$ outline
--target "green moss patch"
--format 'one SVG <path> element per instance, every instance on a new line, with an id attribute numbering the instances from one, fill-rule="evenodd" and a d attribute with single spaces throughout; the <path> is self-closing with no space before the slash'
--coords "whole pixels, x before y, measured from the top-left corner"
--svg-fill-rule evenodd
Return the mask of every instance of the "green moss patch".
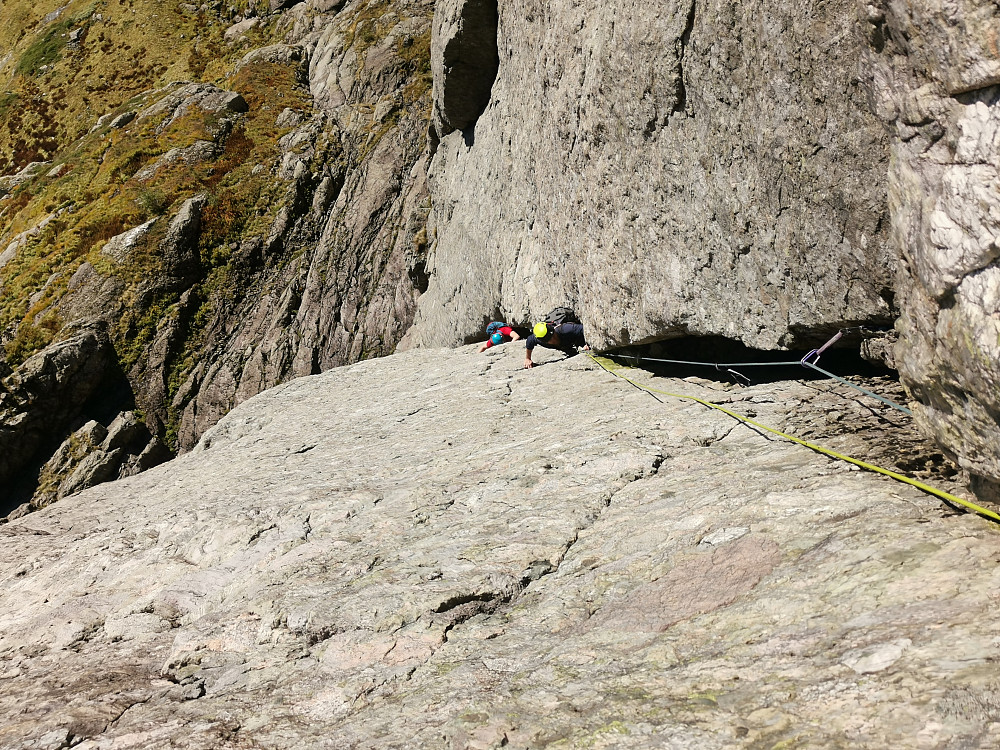
<path id="1" fill-rule="evenodd" d="M 13 339 L 6 344 L 4 353 L 7 364 L 14 369 L 21 364 L 32 354 L 48 345 L 62 327 L 62 321 L 56 314 L 50 314 L 42 319 L 37 325 L 26 321 L 19 326 Z"/>
<path id="2" fill-rule="evenodd" d="M 74 23 L 69 18 L 52 24 L 47 31 L 22 54 L 15 67 L 15 72 L 20 75 L 35 76 L 44 68 L 60 59 L 63 50 L 68 42 L 68 34 Z"/>

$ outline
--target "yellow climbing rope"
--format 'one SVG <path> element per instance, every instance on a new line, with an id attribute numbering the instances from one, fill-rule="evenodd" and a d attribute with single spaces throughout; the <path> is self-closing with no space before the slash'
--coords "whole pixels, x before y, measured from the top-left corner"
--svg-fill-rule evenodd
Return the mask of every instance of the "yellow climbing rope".
<path id="1" fill-rule="evenodd" d="M 984 517 L 1000 523 L 1000 514 L 987 509 L 959 497 L 903 475 L 883 468 L 873 464 L 844 455 L 765 425 L 719 405 L 690 395 L 676 394 L 653 388 L 637 382 L 620 372 L 624 369 L 630 369 L 603 357 L 597 357 L 589 352 L 585 352 L 589 358 L 606 371 L 640 389 L 674 398 L 693 401 L 721 412 L 744 423 L 748 424 L 833 458 L 850 463 L 866 470 L 878 473 L 915 487 L 922 491 L 966 508 Z"/>

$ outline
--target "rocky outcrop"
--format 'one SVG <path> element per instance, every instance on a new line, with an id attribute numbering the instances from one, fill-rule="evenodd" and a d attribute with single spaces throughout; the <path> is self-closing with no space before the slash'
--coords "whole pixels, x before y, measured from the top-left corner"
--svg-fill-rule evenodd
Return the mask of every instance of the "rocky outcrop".
<path id="1" fill-rule="evenodd" d="M 243 52 L 214 84 L 182 80 L 144 93 L 105 115 L 72 148 L 73 170 L 38 181 L 39 165 L 22 172 L 19 202 L 0 205 L 0 222 L 11 205 L 13 233 L 0 259 L 0 290 L 12 296 L 27 288 L 31 302 L 15 301 L 0 307 L 0 343 L 20 341 L 27 352 L 64 321 L 103 321 L 132 388 L 116 410 L 123 415 L 137 406 L 156 445 L 182 451 L 191 448 L 203 432 L 239 402 L 288 378 L 391 352 L 410 323 L 424 279 L 427 198 L 424 161 L 430 106 L 429 45 L 432 1 L 394 2 L 390 13 L 365 3 L 284 3 L 273 9 L 278 42 Z M 41 477 L 36 506 L 66 493 L 76 463 L 116 464 L 121 457 L 81 437 L 69 451 L 66 432 L 48 442 L 56 479 Z M 16 211 L 33 217 L 42 204 L 59 205 L 67 180 L 108 188 L 89 205 L 62 207 L 29 225 Z M 85 227 L 69 235 L 82 241 L 39 274 L 30 264 L 60 240 L 55 233 L 68 226 Z M 243 32 L 221 37 L 228 55 L 251 44 Z M 90 460 L 76 454 L 88 444 L 96 455 Z M 109 429 L 114 411 L 96 421 Z"/>
<path id="2" fill-rule="evenodd" d="M 36 354 L 5 379 L 1 396 L 4 416 L 0 422 L 0 482 L 10 483 L 21 468 L 30 461 L 53 427 L 60 426 L 64 428 L 78 415 L 83 405 L 100 387 L 114 360 L 114 356 L 106 330 L 99 327 L 83 331 Z"/>
<path id="3" fill-rule="evenodd" d="M 341 368 L 274 388 L 232 411 L 191 453 L 136 477 L 88 490 L 0 528 L 0 612 L 0 745 L 6 748 L 75 747 L 299 748 L 828 747 L 952 748 L 994 745 L 996 534 L 981 518 L 954 514 L 928 495 L 759 432 L 691 401 L 651 396 L 616 379 L 581 356 L 567 361 L 544 351 L 539 368 L 521 370 L 521 348 L 509 344 L 479 356 L 474 348 L 413 352 Z M 631 377 L 660 390 L 708 398 L 754 419 L 891 468 L 939 463 L 899 413 L 829 383 L 776 383 L 744 389 L 699 379 L 673 380 L 633 371 Z M 938 472 L 927 481 L 955 488 Z"/>
<path id="4" fill-rule="evenodd" d="M 179 289 L 186 289 L 199 278 L 201 270 L 198 242 L 200 238 L 201 226 L 201 213 L 209 199 L 206 195 L 201 194 L 185 200 L 169 225 L 166 236 L 161 244 L 162 260 L 165 275 L 169 281 Z"/>
<path id="5" fill-rule="evenodd" d="M 157 103 L 138 114 L 136 118 L 139 121 L 150 119 L 156 122 L 155 128 L 157 133 L 162 133 L 178 120 L 196 109 L 217 114 L 219 118 L 215 123 L 214 129 L 216 133 L 228 130 L 227 115 L 247 112 L 248 108 L 247 102 L 239 93 L 225 90 L 210 84 L 183 81 L 170 84 L 168 91 Z"/>
<path id="6" fill-rule="evenodd" d="M 49 162 L 32 162 L 15 174 L 11 175 L 0 176 L 0 197 L 7 195 L 14 189 L 35 177 L 45 168 L 49 166 Z"/>
<path id="7" fill-rule="evenodd" d="M 427 208 L 424 155 L 427 120 L 407 97 L 429 97 L 429 78 L 416 47 L 429 37 L 431 3 L 405 3 L 377 40 L 360 55 L 351 17 L 303 37 L 296 48 L 268 48 L 267 59 L 303 66 L 317 113 L 301 120 L 278 144 L 281 151 L 279 174 L 287 183 L 281 209 L 266 236 L 246 239 L 241 246 L 238 273 L 247 292 L 238 307 L 220 312 L 209 326 L 203 354 L 175 395 L 172 406 L 178 414 L 179 448 L 190 449 L 204 431 L 238 403 L 283 380 L 393 351 L 413 317 L 424 260 L 422 240 Z"/>
<path id="8" fill-rule="evenodd" d="M 430 279 L 415 325 L 403 346 L 453 344 L 481 334 L 483 322 L 495 316 L 525 322 L 565 302 L 580 311 L 592 341 L 602 348 L 687 334 L 723 336 L 757 348 L 802 347 L 821 342 L 844 323 L 890 324 L 897 314 L 893 294 L 894 251 L 889 245 L 885 180 L 889 140 L 856 73 L 865 44 L 851 0 L 802 7 L 779 4 L 681 1 L 651 4 L 563 0 L 541 4 L 528 0 L 499 4 L 498 31 L 494 38 L 481 2 L 439 2 L 433 50 L 436 114 L 447 120 L 452 81 L 474 77 L 467 68 L 478 65 L 478 81 L 493 83 L 484 112 L 470 125 L 461 116 L 444 129 L 429 172 L 433 207 L 429 221 Z M 494 82 L 488 62 L 495 43 L 500 62 Z"/>
<path id="9" fill-rule="evenodd" d="M 872 50 L 867 64 L 877 96 L 878 112 L 894 131 L 889 187 L 893 246 L 903 260 L 898 282 L 901 317 L 897 326 L 902 337 L 895 356 L 902 378 L 918 400 L 916 411 L 919 422 L 971 472 L 980 495 L 1000 500 L 1000 310 L 1000 138 L 1000 58 L 995 41 L 1000 16 L 995 3 L 967 0 L 944 6 L 929 1 L 900 5 L 878 1 L 865 5 L 865 27 Z"/>
<path id="10" fill-rule="evenodd" d="M 118 415 L 107 428 L 94 420 L 89 421 L 67 438 L 41 469 L 31 502 L 23 505 L 11 517 L 16 517 L 103 482 L 132 475 L 168 460 L 172 455 L 160 440 L 150 434 L 145 424 L 132 412 L 125 412 Z"/>
<path id="11" fill-rule="evenodd" d="M 0 382 L 0 483 L 4 488 L 0 496 L 0 509 L 5 514 L 34 497 L 40 465 L 49 462 L 42 475 L 58 485 L 87 453 L 107 438 L 109 450 L 124 451 L 114 457 L 115 466 L 93 464 L 90 470 L 80 472 L 70 484 L 77 489 L 118 476 L 128 449 L 139 455 L 150 441 L 150 436 L 122 435 L 121 430 L 107 431 L 93 419 L 94 415 L 106 420 L 128 396 L 127 384 L 120 370 L 106 326 L 92 323 L 35 354 Z M 42 492 L 28 508 L 39 507 L 68 492 L 57 488 L 52 492 Z"/>

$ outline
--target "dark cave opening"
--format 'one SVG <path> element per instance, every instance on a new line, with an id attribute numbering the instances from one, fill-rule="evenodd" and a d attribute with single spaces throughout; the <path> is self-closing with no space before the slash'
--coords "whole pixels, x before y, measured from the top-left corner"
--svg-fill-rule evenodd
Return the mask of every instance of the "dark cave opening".
<path id="1" fill-rule="evenodd" d="M 716 336 L 688 336 L 637 346 L 625 347 L 604 352 L 603 356 L 665 376 L 677 378 L 697 377 L 718 382 L 746 385 L 792 380 L 823 380 L 828 376 L 802 364 L 801 360 L 816 349 L 770 350 L 755 349 L 733 340 Z M 883 365 L 866 359 L 860 353 L 862 334 L 846 334 L 831 347 L 809 358 L 812 363 L 840 377 L 858 376 L 864 378 L 887 377 L 898 381 L 898 372 Z"/>

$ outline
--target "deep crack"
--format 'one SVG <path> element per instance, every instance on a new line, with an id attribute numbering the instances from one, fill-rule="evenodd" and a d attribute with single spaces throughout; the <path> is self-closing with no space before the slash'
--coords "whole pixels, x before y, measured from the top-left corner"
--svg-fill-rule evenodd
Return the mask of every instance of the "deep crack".
<path id="1" fill-rule="evenodd" d="M 657 452 L 654 457 L 649 468 L 641 471 L 630 477 L 622 477 L 626 480 L 621 486 L 611 492 L 604 500 L 601 509 L 596 513 L 587 515 L 588 523 L 577 528 L 572 538 L 568 540 L 551 571 L 547 571 L 544 575 L 557 572 L 573 548 L 579 540 L 581 532 L 585 531 L 591 528 L 602 518 L 604 510 L 611 506 L 616 496 L 620 494 L 633 484 L 657 475 L 661 466 L 669 456 L 661 452 Z"/>
<path id="2" fill-rule="evenodd" d="M 696 2 L 692 0 L 686 21 L 685 27 L 680 38 L 676 42 L 677 48 L 678 70 L 677 86 L 676 90 L 677 98 L 673 111 L 679 113 L 683 113 L 689 116 L 693 116 L 693 112 L 689 112 L 684 70 L 684 59 L 689 43 L 694 24 L 696 11 Z"/>

